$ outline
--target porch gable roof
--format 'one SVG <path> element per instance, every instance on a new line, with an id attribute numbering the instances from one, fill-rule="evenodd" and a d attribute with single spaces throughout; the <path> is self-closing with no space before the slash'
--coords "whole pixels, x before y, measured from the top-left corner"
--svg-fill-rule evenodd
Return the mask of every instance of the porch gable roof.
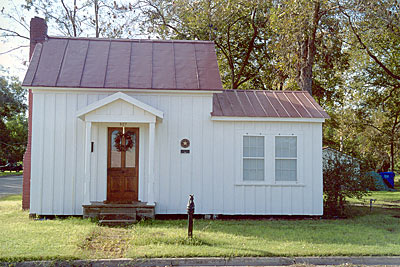
<path id="1" fill-rule="evenodd" d="M 163 119 L 163 112 L 153 107 L 134 98 L 128 95 L 121 92 L 118 92 L 114 94 L 102 99 L 95 102 L 77 111 L 76 116 L 77 117 L 78 117 L 82 120 L 84 120 L 85 115 L 93 111 L 105 106 L 118 100 L 122 100 L 135 106 L 140 108 L 153 115 L 161 119 Z"/>

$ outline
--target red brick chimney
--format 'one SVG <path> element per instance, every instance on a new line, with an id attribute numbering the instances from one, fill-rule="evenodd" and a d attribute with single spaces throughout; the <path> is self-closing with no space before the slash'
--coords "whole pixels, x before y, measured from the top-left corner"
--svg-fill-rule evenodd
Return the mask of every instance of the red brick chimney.
<path id="1" fill-rule="evenodd" d="M 28 132 L 28 139 L 26 151 L 24 155 L 23 164 L 24 168 L 23 177 L 23 185 L 22 208 L 25 209 L 30 209 L 30 189 L 31 167 L 31 148 L 32 126 L 32 116 L 33 100 L 33 96 L 31 90 L 29 90 L 29 94 L 28 101 L 29 105 Z M 43 18 L 35 17 L 30 20 L 30 44 L 29 59 L 31 59 L 34 50 L 37 43 L 41 43 L 45 41 L 47 37 L 47 26 L 46 22 Z"/>
<path id="2" fill-rule="evenodd" d="M 42 43 L 46 40 L 47 36 L 47 30 L 48 28 L 45 19 L 39 17 L 35 17 L 31 19 L 30 24 L 30 46 L 29 59 L 31 59 L 34 49 L 37 43 Z"/>

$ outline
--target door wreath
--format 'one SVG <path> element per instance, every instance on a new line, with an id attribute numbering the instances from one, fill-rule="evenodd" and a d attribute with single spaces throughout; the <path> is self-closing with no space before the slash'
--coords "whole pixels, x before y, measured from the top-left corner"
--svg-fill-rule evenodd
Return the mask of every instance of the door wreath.
<path id="1" fill-rule="evenodd" d="M 132 137 L 130 132 L 122 133 L 123 132 L 118 132 L 115 138 L 114 143 L 115 148 L 120 152 L 129 150 L 130 149 L 133 147 L 133 142 Z M 122 140 L 125 140 L 125 144 L 122 144 Z"/>

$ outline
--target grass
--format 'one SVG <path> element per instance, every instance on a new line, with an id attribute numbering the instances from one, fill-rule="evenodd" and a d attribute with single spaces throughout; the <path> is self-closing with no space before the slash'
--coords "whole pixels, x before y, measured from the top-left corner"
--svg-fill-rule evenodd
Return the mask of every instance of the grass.
<path id="1" fill-rule="evenodd" d="M 0 177 L 5 176 L 14 176 L 23 175 L 23 171 L 17 172 L 13 171 L 11 172 L 8 171 L 4 172 L 0 172 Z"/>
<path id="2" fill-rule="evenodd" d="M 370 203 L 370 199 L 376 200 L 373 203 L 373 207 L 377 206 L 380 207 L 389 207 L 400 208 L 400 191 L 396 191 L 392 192 L 388 191 L 374 191 L 376 192 L 371 192 L 371 195 L 365 196 L 361 199 L 360 200 L 356 199 L 349 199 L 348 201 L 353 204 L 358 204 L 362 205 L 367 206 L 369 207 Z"/>
<path id="3" fill-rule="evenodd" d="M 24 260 L 59 259 L 71 259 L 80 258 L 80 253 L 78 246 L 82 240 L 82 236 L 87 236 L 97 226 L 89 221 L 77 218 L 73 218 L 64 220 L 55 220 L 37 221 L 29 219 L 29 214 L 25 211 L 21 211 L 21 196 L 17 196 L 10 196 L 0 199 L 0 260 L 4 261 L 17 260 L 17 261 Z"/>
<path id="4" fill-rule="evenodd" d="M 348 219 L 334 220 L 307 219 L 301 220 L 229 220 L 225 221 L 213 220 L 194 220 L 194 239 L 187 239 L 186 220 L 163 220 L 145 221 L 126 228 L 118 228 L 102 227 L 91 221 L 78 218 L 47 220 L 33 220 L 28 218 L 28 212 L 20 210 L 21 196 L 12 196 L 0 200 L 0 261 L 13 261 L 47 259 L 66 259 L 112 258 L 173 257 L 229 257 L 252 256 L 337 256 L 400 255 L 400 209 L 393 207 L 389 209 L 376 207 L 370 213 L 368 207 L 350 207 L 348 211 L 353 216 Z M 400 200 L 400 196 L 390 194 L 381 196 L 382 200 L 391 202 Z"/>

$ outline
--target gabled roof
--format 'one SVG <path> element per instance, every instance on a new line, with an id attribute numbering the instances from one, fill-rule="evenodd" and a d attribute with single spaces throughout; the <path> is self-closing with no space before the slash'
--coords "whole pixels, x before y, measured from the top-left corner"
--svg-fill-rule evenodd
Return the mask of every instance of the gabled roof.
<path id="1" fill-rule="evenodd" d="M 329 118 L 329 116 L 311 96 L 307 91 L 277 91 L 255 90 L 225 90 L 221 93 L 215 93 L 213 96 L 213 110 L 211 114 L 213 116 L 238 117 L 262 117 L 285 118 Z"/>
<path id="2" fill-rule="evenodd" d="M 121 92 L 118 92 L 114 94 L 93 103 L 77 111 L 76 116 L 82 119 L 83 119 L 85 115 L 93 111 L 113 102 L 119 100 L 123 100 L 148 112 L 162 119 L 163 117 L 163 112 L 134 98 L 127 95 Z"/>
<path id="3" fill-rule="evenodd" d="M 32 87 L 92 88 L 135 89 L 195 90 L 222 90 L 222 85 L 213 41 L 190 41 L 136 40 L 89 38 L 73 38 L 49 37 L 44 43 L 36 45 L 28 70 L 22 85 Z"/>

